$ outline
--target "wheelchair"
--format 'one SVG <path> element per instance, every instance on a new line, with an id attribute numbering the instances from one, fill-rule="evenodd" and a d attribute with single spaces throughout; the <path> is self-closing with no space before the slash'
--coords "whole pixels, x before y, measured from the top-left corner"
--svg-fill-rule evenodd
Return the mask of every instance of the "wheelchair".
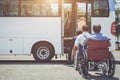
<path id="1" fill-rule="evenodd" d="M 113 55 L 109 50 L 109 40 L 88 40 L 87 44 L 87 48 L 82 50 L 82 55 L 80 54 L 78 54 L 78 60 L 77 65 L 79 73 L 85 78 L 87 78 L 87 76 L 89 72 L 90 71 L 94 70 L 95 72 L 95 70 L 103 72 L 102 73 L 102 74 L 107 76 L 110 77 L 114 76 L 115 70 L 115 60 Z"/>

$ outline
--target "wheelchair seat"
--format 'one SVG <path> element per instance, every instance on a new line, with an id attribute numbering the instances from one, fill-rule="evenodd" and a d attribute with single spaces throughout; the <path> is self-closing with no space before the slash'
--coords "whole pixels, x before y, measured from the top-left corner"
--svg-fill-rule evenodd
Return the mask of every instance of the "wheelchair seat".
<path id="1" fill-rule="evenodd" d="M 108 60 L 109 58 L 109 40 L 88 40 L 87 45 L 88 49 L 87 50 L 87 54 L 88 60 L 92 61 L 101 60 Z"/>

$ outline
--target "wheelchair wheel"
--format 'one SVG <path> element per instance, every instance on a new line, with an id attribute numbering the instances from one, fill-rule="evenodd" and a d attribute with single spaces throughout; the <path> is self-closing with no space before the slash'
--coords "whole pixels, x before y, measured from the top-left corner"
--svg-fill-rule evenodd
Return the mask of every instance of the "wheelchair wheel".
<path id="1" fill-rule="evenodd" d="M 86 52 L 83 52 L 83 54 L 80 59 L 79 62 L 80 66 L 78 71 L 80 72 L 78 73 L 82 75 L 82 77 L 87 78 L 88 72 L 88 64 Z"/>
<path id="2" fill-rule="evenodd" d="M 80 61 L 81 57 L 78 53 L 77 56 L 77 61 L 75 65 L 76 65 L 75 70 L 77 70 L 77 72 L 80 68 Z"/>
<path id="3" fill-rule="evenodd" d="M 106 75 L 107 73 L 107 62 L 102 64 L 103 65 L 102 69 L 103 75 Z"/>
<path id="4" fill-rule="evenodd" d="M 115 59 L 112 53 L 110 51 L 110 56 L 108 66 L 109 66 L 108 71 L 108 75 L 106 76 L 111 77 L 114 75 L 115 71 Z"/>

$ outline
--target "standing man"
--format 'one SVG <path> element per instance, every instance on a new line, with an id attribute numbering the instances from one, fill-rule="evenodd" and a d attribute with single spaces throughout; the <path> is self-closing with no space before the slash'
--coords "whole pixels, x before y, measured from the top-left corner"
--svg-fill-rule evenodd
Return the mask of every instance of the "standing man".
<path id="1" fill-rule="evenodd" d="M 84 45 L 84 41 L 86 41 L 87 38 L 90 36 L 89 29 L 91 28 L 88 25 L 83 25 L 82 30 L 83 30 L 83 33 L 82 34 L 78 35 L 74 43 L 74 45 L 72 49 L 72 55 L 71 58 L 73 60 L 74 59 L 76 61 L 74 63 L 75 64 L 75 69 L 77 69 L 77 66 L 76 65 L 77 65 L 77 54 L 76 54 L 77 52 L 76 51 L 79 49 L 79 45 Z M 81 49 L 82 50 L 82 48 Z M 75 56 L 76 56 L 76 57 Z M 74 58 L 75 58 L 75 59 Z"/>

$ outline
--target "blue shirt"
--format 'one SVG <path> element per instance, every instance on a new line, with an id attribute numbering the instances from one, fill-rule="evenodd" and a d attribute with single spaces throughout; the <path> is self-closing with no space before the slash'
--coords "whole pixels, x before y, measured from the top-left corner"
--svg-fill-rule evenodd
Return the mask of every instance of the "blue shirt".
<path id="1" fill-rule="evenodd" d="M 104 34 L 100 33 L 95 33 L 91 35 L 88 39 L 95 40 L 108 40 L 108 39 Z"/>

